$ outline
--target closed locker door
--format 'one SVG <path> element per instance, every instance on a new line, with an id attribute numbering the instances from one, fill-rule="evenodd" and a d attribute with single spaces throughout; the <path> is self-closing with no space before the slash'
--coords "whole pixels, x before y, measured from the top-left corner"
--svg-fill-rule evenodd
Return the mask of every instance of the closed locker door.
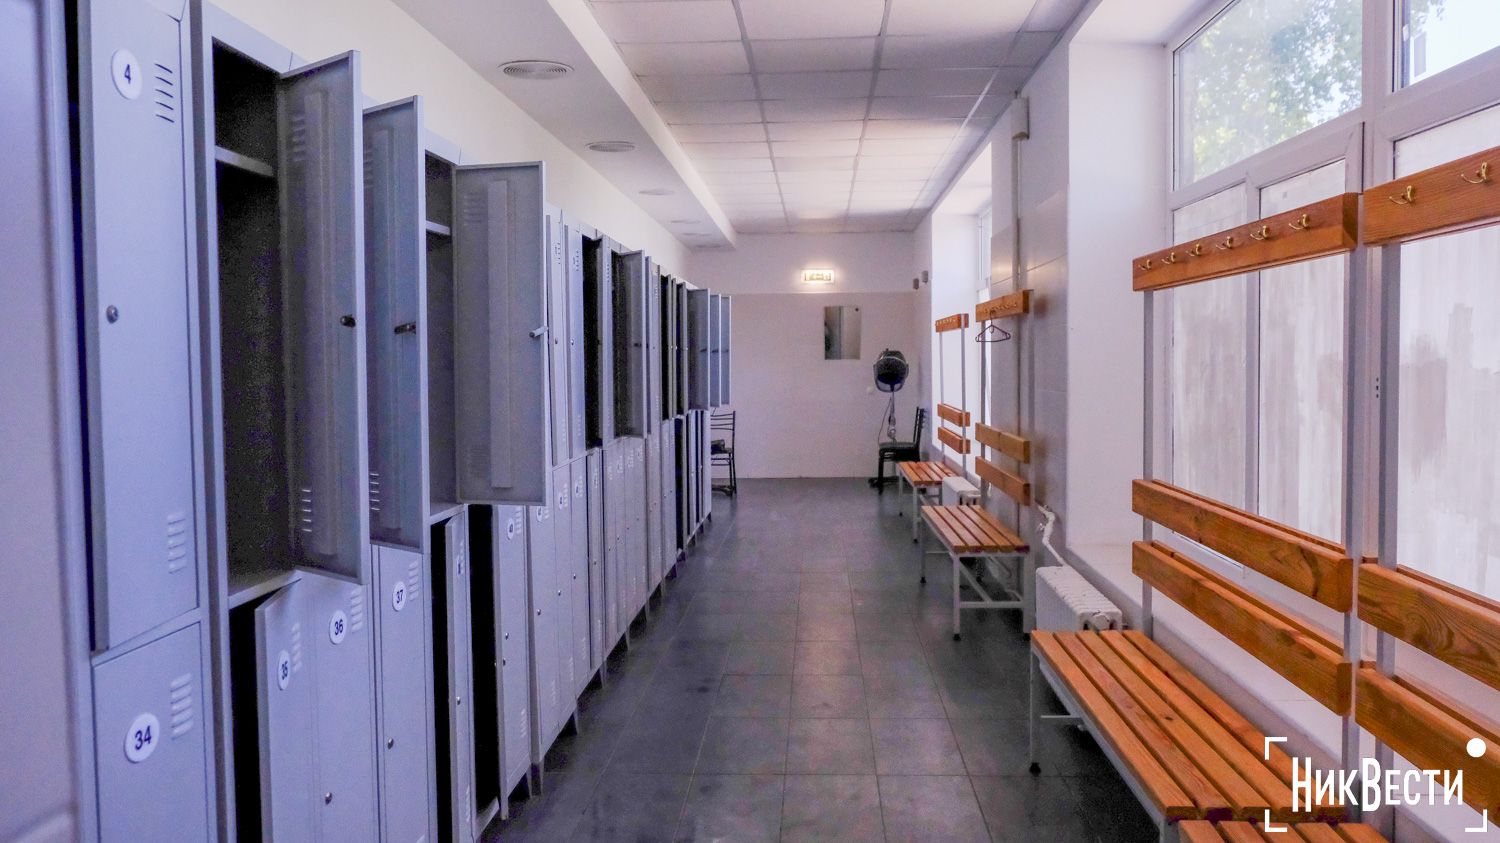
<path id="1" fill-rule="evenodd" d="M 566 266 L 568 339 L 567 348 L 569 379 L 570 458 L 582 457 L 587 449 L 587 427 L 585 357 L 589 350 L 584 347 L 584 299 L 583 234 L 576 224 L 567 225 L 567 247 Z"/>
<path id="2" fill-rule="evenodd" d="M 660 515 L 662 529 L 662 546 L 664 570 L 670 570 L 676 561 L 678 545 L 677 528 L 676 491 L 676 424 L 669 421 L 662 427 L 661 460 L 660 470 L 662 503 Z"/>
<path id="3" fill-rule="evenodd" d="M 315 748 L 318 738 L 315 725 L 316 671 L 308 638 L 318 632 L 306 629 L 305 599 L 299 583 L 293 583 L 270 597 L 255 609 L 261 826 L 263 841 L 307 839 L 317 822 L 315 792 L 317 785 Z"/>
<path id="4" fill-rule="evenodd" d="M 368 402 L 370 531 L 373 539 L 420 550 L 426 527 L 423 506 L 422 454 L 427 440 L 422 399 L 427 395 L 426 324 L 425 162 L 422 147 L 421 100 L 413 98 L 366 111 L 364 122 L 367 317 L 364 324 L 369 358 Z"/>
<path id="5" fill-rule="evenodd" d="M 193 299 L 187 241 L 191 198 L 186 179 L 186 147 L 191 131 L 183 73 L 185 21 L 180 22 L 147 1 L 82 3 L 82 169 L 85 340 L 92 484 L 95 635 L 100 648 L 113 646 L 193 608 L 197 602 L 198 557 L 194 500 L 194 443 L 190 366 Z"/>
<path id="6" fill-rule="evenodd" d="M 648 584 L 653 590 L 663 577 L 664 571 L 661 565 L 660 542 L 660 522 L 657 516 L 660 504 L 660 484 L 659 461 L 660 435 L 651 435 L 645 441 L 645 482 L 644 497 L 647 564 L 649 575 Z"/>
<path id="7" fill-rule="evenodd" d="M 296 524 L 295 539 L 301 563 L 362 584 L 367 582 L 369 553 L 367 416 L 366 411 L 366 338 L 356 318 L 365 316 L 362 151 L 363 139 L 358 55 L 351 53 L 286 73 L 277 87 L 279 158 L 277 181 L 280 191 L 284 312 L 288 331 L 287 364 L 292 434 L 288 437 Z"/>
<path id="8" fill-rule="evenodd" d="M 557 652 L 554 541 L 550 506 L 529 507 L 530 519 L 526 533 L 528 553 L 527 562 L 532 619 L 530 634 L 532 649 L 531 663 L 532 671 L 534 736 L 532 758 L 534 763 L 540 761 L 548 740 L 557 733 L 561 708 L 560 663 Z"/>
<path id="9" fill-rule="evenodd" d="M 559 680 L 564 708 L 568 708 L 568 701 L 576 697 L 572 690 L 576 687 L 576 674 L 582 667 L 576 664 L 573 642 L 574 624 L 572 597 L 572 576 L 575 569 L 575 552 L 571 519 L 571 465 L 563 465 L 554 470 L 554 505 L 551 522 L 554 538 L 554 574 L 555 630 L 560 673 Z"/>
<path id="10" fill-rule="evenodd" d="M 369 587 L 308 573 L 296 586 L 304 590 L 315 668 L 313 679 L 317 727 L 318 799 L 322 840 L 369 841 L 379 837 L 375 750 L 376 745 L 374 664 L 374 644 L 369 615 Z"/>
<path id="11" fill-rule="evenodd" d="M 646 599 L 646 574 L 644 553 L 640 551 L 644 537 L 644 525 L 640 516 L 641 492 L 643 485 L 640 471 L 642 467 L 638 449 L 641 440 L 627 440 L 625 450 L 626 477 L 624 498 L 627 509 L 627 538 L 629 545 L 627 557 L 631 568 L 634 602 L 636 606 L 644 606 Z"/>
<path id="12" fill-rule="evenodd" d="M 589 597 L 590 579 L 589 517 L 586 494 L 587 476 L 587 460 L 581 457 L 572 463 L 571 472 L 572 499 L 569 508 L 573 553 L 571 588 L 573 627 L 572 637 L 575 669 L 575 699 L 591 679 L 594 667 Z"/>
<path id="13" fill-rule="evenodd" d="M 604 563 L 605 559 L 603 497 L 602 453 L 595 449 L 586 458 L 586 479 L 587 525 L 589 556 L 589 587 L 591 666 L 597 668 L 604 665 L 612 639 L 606 639 L 608 611 L 604 601 Z"/>
<path id="14" fill-rule="evenodd" d="M 496 601 L 499 611 L 501 704 L 503 745 L 502 760 L 504 771 L 502 783 L 506 792 L 528 768 L 531 756 L 532 701 L 531 696 L 531 654 L 529 636 L 529 601 L 526 566 L 526 508 L 501 506 L 495 509 L 496 538 L 495 542 L 496 586 L 499 591 Z"/>
<path id="15" fill-rule="evenodd" d="M 732 298 L 724 295 L 721 299 L 719 340 L 721 353 L 720 366 L 720 385 L 719 404 L 727 406 L 731 403 L 731 336 L 732 314 Z"/>
<path id="16" fill-rule="evenodd" d="M 632 444 L 631 498 L 632 502 L 632 524 L 634 531 L 634 554 L 640 583 L 641 597 L 643 604 L 647 601 L 655 583 L 651 578 L 648 550 L 649 545 L 646 518 L 647 507 L 645 494 L 647 489 L 646 470 L 646 444 L 644 439 L 636 439 Z"/>
<path id="17" fill-rule="evenodd" d="M 602 478 L 602 509 L 604 524 L 603 542 L 605 550 L 604 564 L 605 568 L 604 583 L 607 639 L 612 647 L 623 635 L 623 625 L 628 621 L 623 616 L 623 607 L 619 586 L 619 562 L 617 496 L 618 482 L 613 461 L 616 444 L 610 441 L 601 452 L 600 458 Z"/>
<path id="18" fill-rule="evenodd" d="M 469 841 L 478 832 L 473 827 L 475 814 L 473 732 L 471 709 L 472 688 L 471 655 L 472 626 L 470 611 L 470 562 L 467 545 L 468 531 L 466 512 L 461 511 L 444 523 L 445 563 L 446 570 L 444 600 L 447 617 L 446 667 L 448 679 L 447 720 L 449 803 L 439 809 L 447 812 L 449 827 L 454 840 Z"/>
<path id="19" fill-rule="evenodd" d="M 540 164 L 457 167 L 454 172 L 454 327 L 455 359 L 462 362 L 454 371 L 458 495 L 463 502 L 545 505 L 549 480 L 548 377 L 546 299 L 546 225 L 542 200 L 544 173 Z"/>
<path id="20" fill-rule="evenodd" d="M 548 209 L 547 317 L 549 335 L 549 364 L 551 381 L 550 410 L 552 440 L 552 462 L 554 466 L 564 464 L 572 454 L 570 441 L 571 425 L 569 369 L 568 351 L 570 339 L 567 239 L 567 230 L 557 209 Z"/>
<path id="21" fill-rule="evenodd" d="M 374 550 L 374 592 L 377 642 L 377 687 L 380 704 L 377 749 L 380 771 L 380 793 L 381 839 L 395 843 L 416 843 L 436 840 L 436 827 L 433 809 L 433 725 L 429 601 L 427 561 L 422 553 L 378 545 Z"/>
<path id="22" fill-rule="evenodd" d="M 199 627 L 195 624 L 94 667 L 95 742 L 100 840 L 200 841 L 208 838 L 208 782 Z"/>

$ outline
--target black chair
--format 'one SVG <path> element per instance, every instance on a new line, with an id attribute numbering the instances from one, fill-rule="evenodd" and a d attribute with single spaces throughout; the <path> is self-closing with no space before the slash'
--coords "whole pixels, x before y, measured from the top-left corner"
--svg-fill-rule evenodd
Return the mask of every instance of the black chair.
<path id="1" fill-rule="evenodd" d="M 917 407 L 915 414 L 912 439 L 908 441 L 894 441 L 880 444 L 878 457 L 877 474 L 870 482 L 882 495 L 885 484 L 896 479 L 894 472 L 888 478 L 884 470 L 887 463 L 894 464 L 900 462 L 921 461 L 921 443 L 927 415 L 925 408 Z"/>
<path id="2" fill-rule="evenodd" d="M 710 432 L 727 433 L 727 437 L 711 439 L 710 446 L 711 465 L 728 467 L 728 478 L 726 482 L 715 482 L 712 487 L 713 491 L 722 492 L 731 497 L 737 494 L 737 474 L 735 460 L 735 441 L 736 413 L 732 411 L 713 414 L 710 419 Z"/>

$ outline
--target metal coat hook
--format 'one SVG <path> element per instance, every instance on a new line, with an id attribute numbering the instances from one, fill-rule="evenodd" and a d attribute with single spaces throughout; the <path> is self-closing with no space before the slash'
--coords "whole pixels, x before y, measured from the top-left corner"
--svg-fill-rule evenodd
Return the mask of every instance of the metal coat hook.
<path id="1" fill-rule="evenodd" d="M 1014 337 L 1010 332 L 992 323 L 987 323 L 984 329 L 976 333 L 975 342 L 984 343 L 996 343 L 1010 340 Z M 986 338 L 991 337 L 996 333 L 1000 334 L 999 338 Z"/>

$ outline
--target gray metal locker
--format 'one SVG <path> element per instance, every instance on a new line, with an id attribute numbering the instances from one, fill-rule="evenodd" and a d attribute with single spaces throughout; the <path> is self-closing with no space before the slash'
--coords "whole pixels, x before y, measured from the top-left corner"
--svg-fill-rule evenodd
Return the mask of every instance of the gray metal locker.
<path id="1" fill-rule="evenodd" d="M 261 836 L 264 841 L 303 839 L 319 827 L 313 793 L 317 785 L 317 758 L 308 748 L 317 746 L 315 668 L 307 639 L 318 632 L 307 628 L 307 604 L 304 591 L 294 584 L 273 594 L 254 609 L 260 788 L 259 792 Z M 249 818 L 240 816 L 242 826 Z"/>
<path id="2" fill-rule="evenodd" d="M 286 358 L 294 432 L 288 442 L 296 524 L 294 542 L 313 566 L 360 583 L 367 582 L 369 547 L 365 334 L 357 329 L 357 317 L 365 315 L 362 148 L 358 55 L 351 53 L 285 73 L 277 90 L 279 153 L 278 166 L 284 251 L 281 266 L 287 335 L 296 340 L 288 345 Z"/>
<path id="3" fill-rule="evenodd" d="M 552 465 L 556 467 L 566 462 L 571 456 L 570 376 L 568 354 L 570 327 L 568 316 L 568 245 L 567 228 L 558 209 L 549 207 L 547 211 L 547 255 L 546 300 L 550 382 L 550 412 L 552 445 Z"/>
<path id="4" fill-rule="evenodd" d="M 588 461 L 586 457 L 579 457 L 570 464 L 571 500 L 568 510 L 571 539 L 570 574 L 569 588 L 572 612 L 572 642 L 575 668 L 573 698 L 578 698 L 591 680 L 595 669 L 592 624 L 590 613 L 590 594 L 591 566 L 589 542 L 589 513 L 586 493 Z"/>
<path id="5" fill-rule="evenodd" d="M 648 576 L 648 590 L 654 590 L 662 581 L 666 570 L 662 564 L 662 555 L 659 548 L 662 541 L 660 513 L 661 499 L 660 449 L 662 435 L 658 432 L 647 437 L 644 441 L 644 463 L 645 485 L 643 498 L 645 541 Z"/>
<path id="6" fill-rule="evenodd" d="M 699 414 L 698 424 L 699 438 L 698 460 L 699 474 L 700 520 L 705 522 L 711 515 L 712 502 L 711 433 L 709 427 L 709 413 L 706 411 Z"/>
<path id="7" fill-rule="evenodd" d="M 201 668 L 202 651 L 198 624 L 194 624 L 99 664 L 94 668 L 95 760 L 98 788 L 100 840 L 200 841 L 209 838 L 209 781 L 204 686 Z"/>
<path id="8" fill-rule="evenodd" d="M 686 413 L 690 406 L 694 361 L 689 330 L 688 286 L 683 282 L 674 280 L 674 294 L 676 319 L 675 332 L 677 371 L 677 400 L 675 411 L 678 415 Z"/>
<path id="9" fill-rule="evenodd" d="M 545 299 L 547 225 L 542 203 L 543 169 L 540 163 L 457 168 L 455 172 L 455 261 L 454 298 L 456 358 L 464 363 L 454 371 L 459 498 L 465 502 L 546 504 L 549 488 L 547 330 Z"/>
<path id="10" fill-rule="evenodd" d="M 468 551 L 467 511 L 461 510 L 441 525 L 445 550 L 443 592 L 446 639 L 443 645 L 447 691 L 447 699 L 440 702 L 446 720 L 448 804 L 439 807 L 446 821 L 440 825 L 440 838 L 465 841 L 473 839 L 479 830 L 474 827 L 477 810 L 474 788 L 473 722 L 471 713 L 473 692 L 470 644 L 472 637 L 472 620 L 470 612 L 470 559 Z"/>
<path id="11" fill-rule="evenodd" d="M 428 561 L 422 553 L 378 545 L 374 549 L 373 572 L 377 650 L 378 735 L 377 744 L 381 840 L 399 843 L 436 840 L 433 738 L 434 726 L 429 574 Z"/>
<path id="12" fill-rule="evenodd" d="M 560 682 L 562 700 L 576 699 L 577 676 L 584 668 L 576 659 L 577 650 L 574 644 L 575 626 L 573 598 L 573 579 L 576 569 L 572 509 L 571 478 L 571 463 L 554 468 L 554 492 L 555 498 L 551 522 L 554 535 L 554 593 L 557 642 L 557 654 L 560 661 Z"/>
<path id="13" fill-rule="evenodd" d="M 375 750 L 374 647 L 369 604 L 370 587 L 309 573 L 290 588 L 306 591 L 307 635 L 311 636 L 315 671 L 313 675 L 318 769 L 315 803 L 319 812 L 320 839 L 373 840 L 379 836 Z"/>
<path id="14" fill-rule="evenodd" d="M 195 348 L 194 263 L 189 245 L 193 229 L 187 148 L 191 135 L 187 26 L 148 1 L 83 3 L 80 12 L 80 170 L 84 332 L 93 527 L 92 555 L 95 642 L 102 648 L 114 646 L 197 606 L 199 560 L 195 498 L 195 401 L 190 368 Z"/>
<path id="15" fill-rule="evenodd" d="M 591 666 L 595 669 L 603 669 L 615 640 L 609 637 L 611 612 L 605 602 L 605 565 L 606 557 L 603 470 L 603 451 L 595 449 L 586 456 L 586 486 L 585 490 L 587 517 L 589 584 L 589 607 Z"/>
<path id="16" fill-rule="evenodd" d="M 620 586 L 621 564 L 619 490 L 619 472 L 617 464 L 618 439 L 606 443 L 600 454 L 599 460 L 602 477 L 601 507 L 604 525 L 602 542 L 604 547 L 604 603 L 606 639 L 610 647 L 620 640 L 630 619 L 624 616 L 624 600 Z"/>
<path id="17" fill-rule="evenodd" d="M 366 262 L 366 330 L 369 378 L 368 398 L 370 535 L 374 540 L 421 550 L 426 528 L 424 460 L 427 438 L 424 398 L 427 394 L 426 314 L 425 157 L 422 145 L 422 105 L 417 97 L 367 110 L 364 119 Z"/>
<path id="18" fill-rule="evenodd" d="M 732 296 L 722 296 L 720 300 L 720 329 L 718 334 L 720 345 L 720 389 L 718 399 L 719 406 L 731 405 L 731 354 Z"/>
<path id="19" fill-rule="evenodd" d="M 499 592 L 497 596 L 501 694 L 502 784 L 502 800 L 528 772 L 531 759 L 532 702 L 531 691 L 530 602 L 527 583 L 527 511 L 525 507 L 497 506 L 494 517 L 496 534 L 494 541 L 495 586 Z"/>
<path id="20" fill-rule="evenodd" d="M 584 311 L 583 227 L 573 220 L 566 220 L 566 240 L 565 273 L 567 298 L 566 303 L 566 350 L 568 374 L 568 406 L 570 458 L 582 457 L 588 447 L 586 424 L 586 393 Z"/>
<path id="21" fill-rule="evenodd" d="M 710 405 L 710 293 L 706 290 L 699 289 L 688 291 L 688 329 L 687 334 L 690 348 L 688 408 L 694 410 L 707 409 Z"/>
<path id="22" fill-rule="evenodd" d="M 679 545 L 678 537 L 677 482 L 677 434 L 675 422 L 669 421 L 663 424 L 661 432 L 659 470 L 661 483 L 661 506 L 659 515 L 661 526 L 661 563 L 664 574 L 671 571 L 677 560 Z"/>
<path id="23" fill-rule="evenodd" d="M 526 532 L 528 581 L 530 598 L 530 620 L 532 712 L 531 765 L 539 766 L 552 739 L 560 730 L 564 690 L 558 646 L 559 631 L 552 506 L 528 507 L 529 519 Z"/>

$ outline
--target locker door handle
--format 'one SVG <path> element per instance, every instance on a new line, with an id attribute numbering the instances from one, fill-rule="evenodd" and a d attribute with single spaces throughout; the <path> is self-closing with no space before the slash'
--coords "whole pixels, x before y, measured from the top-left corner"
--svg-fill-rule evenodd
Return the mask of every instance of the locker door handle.
<path id="1" fill-rule="evenodd" d="M 347 314 L 340 317 L 340 324 L 345 327 L 356 327 L 356 320 L 353 314 Z"/>
<path id="2" fill-rule="evenodd" d="M 386 747 L 388 750 L 394 747 L 394 738 L 389 738 L 386 743 Z"/>
<path id="3" fill-rule="evenodd" d="M 548 327 L 544 325 L 536 328 L 530 331 L 529 336 L 534 339 L 538 339 L 544 337 L 548 332 Z"/>
<path id="4" fill-rule="evenodd" d="M 398 335 L 405 334 L 415 334 L 417 331 L 417 323 L 413 322 L 408 322 L 395 326 L 394 333 Z"/>

